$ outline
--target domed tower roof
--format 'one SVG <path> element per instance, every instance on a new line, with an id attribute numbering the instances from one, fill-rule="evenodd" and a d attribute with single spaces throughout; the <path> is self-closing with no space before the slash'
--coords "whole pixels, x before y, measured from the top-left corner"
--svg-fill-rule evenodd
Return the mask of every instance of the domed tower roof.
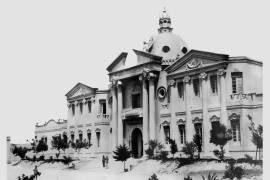
<path id="1" fill-rule="evenodd" d="M 158 35 L 154 36 L 152 36 L 146 45 L 144 49 L 146 51 L 155 55 L 163 57 L 162 61 L 162 65 L 170 65 L 176 61 L 178 59 L 184 56 L 189 50 L 189 48 L 182 38 L 172 32 L 173 28 L 171 28 L 171 19 L 166 9 L 164 9 L 161 14 L 159 20 L 159 22 Z"/>

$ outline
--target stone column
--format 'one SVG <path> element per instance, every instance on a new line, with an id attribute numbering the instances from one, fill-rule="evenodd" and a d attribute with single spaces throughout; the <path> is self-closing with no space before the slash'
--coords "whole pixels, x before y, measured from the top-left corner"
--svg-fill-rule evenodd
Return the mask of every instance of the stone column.
<path id="1" fill-rule="evenodd" d="M 191 93 L 190 83 L 190 79 L 192 79 L 188 76 L 185 76 L 183 80 L 183 81 L 185 85 L 185 103 L 186 119 L 186 140 L 187 142 L 191 142 L 193 138 L 194 127 L 192 122 L 191 111 L 190 105 L 191 97 L 190 93 Z"/>
<path id="2" fill-rule="evenodd" d="M 170 82 L 169 80 L 170 91 L 171 89 L 170 102 L 170 109 L 171 115 L 170 132 L 171 139 L 175 140 L 178 145 L 180 140 L 179 136 L 178 127 L 176 123 L 177 121 L 175 113 L 177 108 L 176 106 L 176 102 L 178 98 L 178 91 L 177 89 L 175 80 L 171 80 Z"/>
<path id="3" fill-rule="evenodd" d="M 121 81 L 118 81 L 117 88 L 118 86 L 117 91 L 117 96 L 118 112 L 118 127 L 117 125 L 118 129 L 117 128 L 118 135 L 118 145 L 123 144 L 123 127 L 122 114 L 123 102 L 122 89 L 122 85 Z"/>
<path id="4" fill-rule="evenodd" d="M 204 154 L 205 156 L 209 155 L 210 149 L 210 130 L 211 124 L 209 118 L 208 112 L 207 99 L 208 94 L 207 81 L 207 74 L 203 72 L 199 76 L 201 83 L 202 100 L 202 104 L 203 122 L 202 134 L 203 148 Z"/>
<path id="5" fill-rule="evenodd" d="M 10 142 L 11 140 L 9 135 L 6 140 L 7 140 L 6 144 L 7 142 L 7 164 L 10 164 L 11 162 L 11 155 Z"/>
<path id="6" fill-rule="evenodd" d="M 147 142 L 148 144 L 149 138 L 149 116 L 148 112 L 149 114 L 148 107 L 148 92 L 147 83 L 147 79 L 142 76 L 140 76 L 140 80 L 142 81 L 142 91 L 143 97 L 142 95 L 143 103 L 143 142 L 144 146 L 143 144 L 144 151 L 142 152 L 146 152 L 145 151 L 148 147 Z"/>
<path id="7" fill-rule="evenodd" d="M 112 133 L 112 150 L 115 150 L 118 143 L 117 142 L 118 137 L 117 136 L 117 126 L 118 128 L 117 121 L 117 105 L 116 88 L 116 83 L 117 82 L 113 81 L 111 89 L 112 95 L 112 119 L 111 123 Z"/>
<path id="8" fill-rule="evenodd" d="M 219 69 L 217 73 L 219 77 L 220 90 L 219 91 L 221 110 L 221 120 L 222 124 L 225 124 L 223 125 L 228 126 L 228 117 L 227 113 L 226 96 L 226 88 L 225 75 L 226 73 L 224 69 Z"/>
<path id="9" fill-rule="evenodd" d="M 217 72 L 218 77 L 219 75 L 219 84 L 220 86 L 219 91 L 220 103 L 221 109 L 220 113 L 221 117 L 221 123 L 227 127 L 228 128 L 229 128 L 227 111 L 226 96 L 226 84 L 225 79 L 226 71 L 224 69 L 219 69 Z M 229 141 L 224 147 L 225 151 L 225 155 L 229 156 Z"/>
<path id="10" fill-rule="evenodd" d="M 156 76 L 155 74 L 151 73 L 149 73 L 149 128 L 150 140 L 152 140 L 156 139 L 155 132 L 156 125 L 155 116 L 155 91 L 154 80 Z"/>

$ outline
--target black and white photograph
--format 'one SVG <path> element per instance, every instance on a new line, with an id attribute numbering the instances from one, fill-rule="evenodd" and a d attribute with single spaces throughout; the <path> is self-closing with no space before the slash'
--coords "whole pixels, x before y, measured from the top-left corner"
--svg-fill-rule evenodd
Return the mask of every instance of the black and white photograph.
<path id="1" fill-rule="evenodd" d="M 1 115 L 1 154 L 4 176 L 0 179 L 15 180 L 205 180 L 258 180 L 267 179 L 263 171 L 267 150 L 264 152 L 263 129 L 268 125 L 262 121 L 267 118 L 263 110 L 263 105 L 267 102 L 263 92 L 267 84 L 267 68 L 263 71 L 263 66 L 270 58 L 269 50 L 270 14 L 266 1 L 238 0 L 205 1 L 163 0 L 137 0 L 91 1 L 51 0 L 45 1 L 23 0 L 11 0 L 0 2 L 0 64 L 1 99 L 0 103 Z M 265 76 L 266 83 L 262 84 Z"/>

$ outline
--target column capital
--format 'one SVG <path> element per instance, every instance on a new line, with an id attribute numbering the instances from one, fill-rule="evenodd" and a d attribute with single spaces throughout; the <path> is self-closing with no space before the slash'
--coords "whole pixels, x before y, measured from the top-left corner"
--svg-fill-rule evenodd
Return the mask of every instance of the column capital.
<path id="1" fill-rule="evenodd" d="M 208 75 L 204 72 L 202 72 L 201 74 L 200 72 L 199 78 L 202 80 L 206 80 Z"/>
<path id="2" fill-rule="evenodd" d="M 173 80 L 169 80 L 168 83 L 169 86 L 173 86 L 173 88 L 176 84 L 176 81 L 172 79 Z"/>
<path id="3" fill-rule="evenodd" d="M 217 74 L 218 76 L 222 76 L 226 74 L 226 73 L 225 69 L 218 69 Z"/>
<path id="4" fill-rule="evenodd" d="M 116 85 L 118 89 L 121 89 L 122 85 L 122 81 L 118 80 L 116 84 L 118 85 Z"/>
<path id="5" fill-rule="evenodd" d="M 118 86 L 117 85 L 118 80 L 114 78 L 113 77 L 111 81 L 111 85 L 113 88 Z"/>
<path id="6" fill-rule="evenodd" d="M 190 76 L 185 76 L 183 79 L 184 84 L 185 83 L 189 83 L 191 79 Z"/>

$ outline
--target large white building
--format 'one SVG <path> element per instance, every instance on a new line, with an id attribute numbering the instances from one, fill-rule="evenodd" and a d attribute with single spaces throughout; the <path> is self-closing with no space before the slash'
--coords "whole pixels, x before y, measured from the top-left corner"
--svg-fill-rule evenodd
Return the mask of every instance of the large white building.
<path id="1" fill-rule="evenodd" d="M 251 141 L 251 134 L 248 128 L 249 123 L 247 115 L 251 116 L 256 124 L 262 124 L 262 62 L 241 56 L 237 57 L 230 57 L 229 55 L 200 51 L 189 48 L 185 42 L 177 35 L 172 32 L 171 19 L 165 9 L 160 16 L 158 34 L 151 37 L 142 50 L 134 50 L 137 60 L 135 65 L 129 67 L 129 53 L 123 52 L 106 68 L 109 74 L 110 86 L 109 90 L 101 90 L 79 83 L 66 94 L 68 106 L 67 120 L 61 121 L 55 121 L 51 120 L 43 125 L 36 125 L 36 135 L 38 139 L 43 138 L 49 140 L 56 134 L 63 134 L 68 140 L 85 139 L 94 145 L 88 150 L 95 154 L 102 153 L 111 153 L 116 146 L 123 143 L 129 146 L 135 157 L 141 157 L 147 147 L 146 143 L 151 139 L 155 139 L 165 144 L 168 138 L 175 139 L 180 151 L 186 142 L 191 141 L 194 134 L 198 133 L 202 136 L 203 148 L 202 155 L 207 156 L 213 155 L 214 145 L 209 142 L 210 136 L 210 130 L 217 123 L 221 123 L 232 129 L 233 137 L 226 149 L 227 153 L 232 156 L 240 156 L 255 152 L 255 147 Z"/>

